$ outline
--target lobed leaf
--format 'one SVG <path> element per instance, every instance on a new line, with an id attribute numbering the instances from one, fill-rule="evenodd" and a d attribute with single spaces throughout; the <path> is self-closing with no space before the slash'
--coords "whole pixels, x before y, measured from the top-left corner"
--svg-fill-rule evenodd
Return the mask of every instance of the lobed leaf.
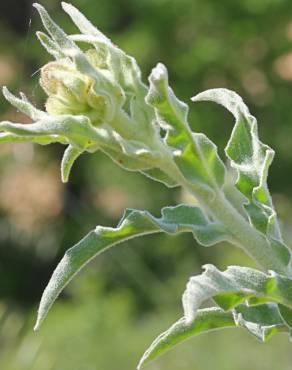
<path id="1" fill-rule="evenodd" d="M 203 134 L 199 133 L 193 133 L 190 128 L 187 121 L 188 110 L 188 106 L 177 98 L 168 84 L 168 74 L 165 66 L 160 63 L 153 69 L 149 78 L 150 88 L 146 100 L 148 104 L 154 107 L 156 114 L 156 118 L 159 124 L 167 133 L 165 139 L 166 144 L 172 149 L 175 161 L 177 165 L 187 181 L 198 186 L 198 188 L 208 192 L 213 193 L 213 189 L 220 189 L 223 185 L 225 181 L 225 167 L 218 155 L 216 146 Z"/>
<path id="2" fill-rule="evenodd" d="M 273 272 L 266 274 L 260 271 L 251 268 L 235 266 L 230 266 L 223 272 L 219 271 L 214 265 L 204 265 L 205 271 L 200 275 L 191 277 L 183 296 L 183 304 L 186 319 L 191 322 L 195 317 L 198 309 L 204 301 L 213 298 L 218 305 L 225 310 L 229 310 L 237 306 L 244 301 L 251 300 L 255 303 L 258 298 L 261 301 L 274 301 L 292 309 L 292 280 L 286 277 Z"/>
<path id="3" fill-rule="evenodd" d="M 231 166 L 237 170 L 238 176 L 236 184 L 237 188 L 244 194 L 248 201 L 245 207 L 251 222 L 258 230 L 265 234 L 270 238 L 281 241 L 282 239 L 271 197 L 268 190 L 267 183 L 268 170 L 274 156 L 274 151 L 268 146 L 264 144 L 259 140 L 258 135 L 257 121 L 250 113 L 240 96 L 234 92 L 223 88 L 218 88 L 205 91 L 192 98 L 193 101 L 212 101 L 223 106 L 231 112 L 235 118 L 236 122 L 229 141 L 225 150 L 228 157 L 231 161 Z"/>
<path id="4" fill-rule="evenodd" d="M 270 304 L 266 304 L 255 307 L 249 307 L 245 305 L 240 305 L 232 312 L 228 312 L 216 307 L 202 309 L 198 310 L 196 318 L 192 322 L 188 322 L 184 317 L 179 320 L 175 323 L 167 330 L 158 336 L 144 353 L 139 363 L 137 368 L 140 369 L 145 365 L 172 348 L 178 344 L 188 339 L 200 334 L 220 329 L 239 327 L 243 327 L 263 341 L 265 341 L 278 331 L 288 331 L 277 311 L 276 305 Z"/>
<path id="5" fill-rule="evenodd" d="M 124 216 L 116 228 L 102 227 L 98 227 L 73 247 L 67 251 L 55 270 L 43 294 L 38 311 L 38 316 L 35 329 L 38 329 L 55 300 L 63 289 L 78 271 L 94 257 L 105 250 L 115 245 L 135 237 L 160 232 L 165 232 L 170 234 L 174 234 L 182 232 L 192 232 L 197 241 L 202 245 L 209 246 L 229 238 L 221 224 L 210 221 L 204 214 L 200 208 L 181 205 L 174 207 L 169 207 L 162 209 L 162 218 L 155 218 L 145 211 L 127 210 Z"/>

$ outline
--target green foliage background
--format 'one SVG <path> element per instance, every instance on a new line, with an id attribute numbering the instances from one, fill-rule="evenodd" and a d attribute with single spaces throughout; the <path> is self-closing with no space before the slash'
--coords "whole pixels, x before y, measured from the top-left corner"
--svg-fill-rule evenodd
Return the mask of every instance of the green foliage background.
<path id="1" fill-rule="evenodd" d="M 64 252 L 97 224 L 116 225 L 124 207 L 147 209 L 157 216 L 161 207 L 191 200 L 178 190 L 170 190 L 137 174 L 124 172 L 101 154 L 83 155 L 75 165 L 69 185 L 62 185 L 58 168 L 63 148 L 59 146 L 33 147 L 29 144 L 0 146 L 0 368 L 7 370 L 100 370 L 133 369 L 143 351 L 154 337 L 182 314 L 180 298 L 189 276 L 198 273 L 202 264 L 210 261 L 222 269 L 229 264 L 253 264 L 245 255 L 224 244 L 207 250 L 197 245 L 189 234 L 176 237 L 157 235 L 131 241 L 122 248 L 105 253 L 71 283 L 56 305 L 39 333 L 32 332 L 38 301 L 54 267 Z M 292 4 L 290 0 L 180 0 L 72 0 L 74 4 L 120 47 L 137 58 L 146 79 L 152 67 L 159 61 L 167 65 L 172 86 L 180 98 L 188 102 L 190 97 L 207 88 L 225 87 L 238 91 L 258 119 L 261 138 L 276 150 L 276 157 L 270 172 L 270 185 L 288 242 L 292 240 L 291 212 L 292 208 L 291 146 L 292 126 Z M 150 365 L 148 369 L 194 369 L 240 370 L 250 368 L 291 370 L 292 345 L 279 335 L 263 346 L 241 330 L 215 333 L 191 340 Z M 38 68 L 48 61 L 49 57 L 36 40 L 34 32 L 40 28 L 40 22 L 29 1 L 12 0 L 0 6 L 0 85 L 7 84 L 14 92 L 22 90 L 41 107 L 45 96 L 38 85 Z M 208 104 L 196 104 L 191 109 L 192 130 L 206 132 L 219 146 L 221 154 L 231 130 L 234 119 L 221 108 Z M 75 30 L 62 11 L 58 1 L 40 1 L 69 33 Z M 0 111 L 1 117 L 23 122 L 24 118 L 1 99 Z"/>

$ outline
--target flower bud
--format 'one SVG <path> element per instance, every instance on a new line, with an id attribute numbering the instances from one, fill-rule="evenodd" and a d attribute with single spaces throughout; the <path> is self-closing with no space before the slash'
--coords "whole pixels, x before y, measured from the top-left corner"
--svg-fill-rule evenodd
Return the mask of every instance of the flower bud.
<path id="1" fill-rule="evenodd" d="M 105 99 L 102 95 L 98 95 L 93 89 L 94 82 L 91 77 L 79 72 L 71 61 L 67 59 L 64 59 L 52 62 L 45 65 L 41 70 L 41 74 L 40 83 L 48 96 L 46 107 L 47 112 L 52 115 L 71 114 L 83 114 L 91 118 L 94 124 L 98 123 L 103 119 L 106 104 Z M 97 58 L 95 58 L 95 63 L 97 63 Z"/>

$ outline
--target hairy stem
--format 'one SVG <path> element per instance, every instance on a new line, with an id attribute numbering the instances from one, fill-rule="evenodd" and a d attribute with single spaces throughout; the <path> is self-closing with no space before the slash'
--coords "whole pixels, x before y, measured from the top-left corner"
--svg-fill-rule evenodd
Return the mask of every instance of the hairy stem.
<path id="1" fill-rule="evenodd" d="M 167 166 L 162 169 L 167 172 L 169 176 L 176 180 L 184 189 L 195 197 L 202 208 L 206 210 L 213 218 L 225 226 L 232 238 L 233 244 L 241 248 L 261 266 L 265 270 L 271 270 L 288 276 L 292 276 L 291 268 L 285 265 L 274 252 L 265 236 L 251 226 L 247 219 L 235 208 L 227 198 L 222 190 L 219 189 L 214 192 L 214 196 L 212 197 L 199 189 L 198 186 L 189 183 L 183 176 L 168 154 L 168 161 L 163 163 Z"/>

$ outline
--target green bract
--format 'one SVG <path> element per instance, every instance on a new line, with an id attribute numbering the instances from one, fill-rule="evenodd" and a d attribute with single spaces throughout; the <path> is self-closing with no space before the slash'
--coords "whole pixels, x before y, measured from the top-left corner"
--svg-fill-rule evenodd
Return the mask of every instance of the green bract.
<path id="1" fill-rule="evenodd" d="M 159 219 L 144 211 L 127 209 L 117 228 L 98 227 L 67 251 L 54 272 L 42 296 L 35 329 L 38 329 L 58 295 L 79 270 L 96 255 L 113 246 L 138 236 L 160 232 L 173 234 L 190 231 L 201 246 L 209 247 L 221 241 L 226 241 L 241 248 L 257 262 L 262 271 L 246 267 L 232 266 L 222 272 L 212 265 L 206 265 L 202 274 L 191 278 L 183 295 L 184 317 L 156 339 L 142 357 L 139 367 L 176 344 L 194 335 L 211 330 L 227 327 L 243 327 L 263 341 L 278 331 L 292 332 L 292 281 L 291 252 L 284 242 L 267 184 L 268 170 L 274 155 L 274 151 L 258 139 L 257 123 L 242 100 L 235 92 L 224 89 L 214 89 L 203 92 L 194 97 L 193 101 L 212 101 L 222 105 L 234 115 L 236 122 L 230 139 L 225 149 L 226 159 L 237 174 L 237 180 L 231 183 L 227 175 L 230 170 L 218 154 L 216 145 L 204 134 L 192 131 L 188 122 L 188 106 L 177 98 L 169 85 L 167 69 L 161 62 L 150 73 L 148 86 L 142 82 L 140 70 L 134 58 L 128 56 L 92 25 L 79 11 L 70 4 L 62 3 L 63 8 L 80 30 L 80 34 L 68 35 L 56 25 L 42 6 L 35 3 L 48 34 L 38 32 L 37 36 L 44 47 L 55 59 L 41 68 L 40 84 L 48 95 L 45 112 L 34 107 L 22 93 L 19 98 L 13 95 L 4 87 L 3 94 L 9 102 L 32 119 L 32 123 L 26 125 L 4 121 L 0 123 L 0 142 L 33 142 L 45 145 L 55 142 L 67 145 L 61 165 L 62 182 L 67 182 L 74 162 L 84 151 L 93 152 L 101 150 L 123 168 L 139 172 L 170 187 L 181 187 L 196 197 L 199 206 L 180 205 L 163 209 Z M 200 309 L 201 304 L 211 298 L 218 307 Z M 88 45 L 88 50 L 83 52 L 79 43 Z"/>

